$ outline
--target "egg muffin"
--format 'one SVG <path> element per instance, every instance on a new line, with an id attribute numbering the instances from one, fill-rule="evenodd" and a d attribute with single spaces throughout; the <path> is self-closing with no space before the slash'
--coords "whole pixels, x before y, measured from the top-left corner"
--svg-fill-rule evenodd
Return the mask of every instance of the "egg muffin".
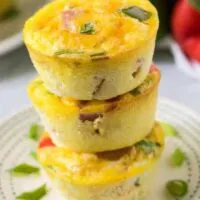
<path id="1" fill-rule="evenodd" d="M 152 66 L 151 70 L 142 84 L 130 92 L 109 100 L 100 100 L 84 101 L 63 97 L 56 96 L 48 91 L 45 87 L 43 81 L 39 78 L 30 83 L 28 91 L 31 101 L 41 117 L 42 122 L 57 146 L 70 148 L 75 151 L 88 152 L 96 152 L 117 149 L 132 145 L 140 140 L 150 133 L 154 123 L 155 117 L 157 98 L 158 87 L 160 78 L 160 73 L 158 69 Z"/>
<path id="2" fill-rule="evenodd" d="M 1 0 L 0 3 L 0 19 L 4 16 L 7 11 L 13 6 L 13 0 Z"/>
<path id="3" fill-rule="evenodd" d="M 57 189 L 59 189 L 63 195 L 68 200 L 92 200 L 96 199 L 101 200 L 141 200 L 146 196 L 151 188 L 153 178 L 156 164 L 160 158 L 164 145 L 164 135 L 158 123 L 155 124 L 151 132 L 147 137 L 130 147 L 117 150 L 98 153 L 77 153 L 66 148 L 62 148 L 55 146 L 48 135 L 44 135 L 40 142 L 37 154 L 40 162 Z"/>
<path id="4" fill-rule="evenodd" d="M 153 5 L 148 0 L 94 0 L 85 2 L 85 0 L 57 0 L 47 5 L 39 11 L 26 22 L 24 29 L 24 40 L 30 54 L 32 60 L 46 87 L 53 93 L 62 97 L 68 97 L 83 100 L 90 100 L 94 99 L 103 100 L 112 98 L 132 90 L 142 83 L 148 73 L 152 60 L 155 44 L 155 40 L 159 22 L 157 12 Z"/>

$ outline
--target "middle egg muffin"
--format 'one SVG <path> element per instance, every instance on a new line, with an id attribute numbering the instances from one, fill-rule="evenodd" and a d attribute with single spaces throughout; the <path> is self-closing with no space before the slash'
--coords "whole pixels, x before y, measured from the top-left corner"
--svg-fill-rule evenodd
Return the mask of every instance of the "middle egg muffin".
<path id="1" fill-rule="evenodd" d="M 112 150 L 130 146 L 146 137 L 150 133 L 155 121 L 155 117 L 157 97 L 157 93 L 160 77 L 160 73 L 158 69 L 152 66 L 150 71 L 144 82 L 134 90 L 130 92 L 110 100 L 102 101 L 95 100 L 91 101 L 83 101 L 67 98 L 58 97 L 48 91 L 39 77 L 29 85 L 29 95 L 36 109 L 39 113 L 46 130 L 48 131 L 53 141 L 57 146 L 69 148 L 75 151 L 88 152 L 98 152 Z"/>

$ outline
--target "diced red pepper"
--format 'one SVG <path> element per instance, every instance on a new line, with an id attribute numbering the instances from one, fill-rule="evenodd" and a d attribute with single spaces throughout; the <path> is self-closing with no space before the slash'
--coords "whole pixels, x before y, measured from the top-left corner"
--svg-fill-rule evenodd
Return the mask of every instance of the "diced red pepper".
<path id="1" fill-rule="evenodd" d="M 152 64 L 150 68 L 150 73 L 159 71 L 159 70 L 156 66 L 155 64 Z"/>
<path id="2" fill-rule="evenodd" d="M 195 60 L 200 62 L 200 36 L 195 36 L 193 37 L 192 37 L 186 40 L 183 45 L 183 48 L 185 52 L 189 57 L 190 59 Z"/>
<path id="3" fill-rule="evenodd" d="M 53 147 L 55 147 L 55 145 L 51 139 L 51 138 L 47 136 L 47 137 L 42 138 L 39 144 L 39 148 Z"/>
<path id="4" fill-rule="evenodd" d="M 73 8 L 73 9 L 66 10 L 62 12 L 62 18 L 64 27 L 69 31 L 73 32 L 77 31 L 75 29 L 75 27 L 73 23 L 73 19 L 80 14 L 84 12 L 83 11 L 82 9 Z"/>

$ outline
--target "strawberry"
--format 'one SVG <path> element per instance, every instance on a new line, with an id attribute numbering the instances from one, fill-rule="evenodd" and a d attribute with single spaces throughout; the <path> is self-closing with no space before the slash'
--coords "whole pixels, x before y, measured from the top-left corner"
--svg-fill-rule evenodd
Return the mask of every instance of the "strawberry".
<path id="1" fill-rule="evenodd" d="M 175 8 L 172 15 L 172 31 L 173 35 L 178 42 L 178 43 L 182 44 L 185 40 L 186 39 L 192 36 L 196 35 L 200 35 L 200 12 L 199 12 L 193 8 L 189 3 L 188 5 L 188 0 L 179 0 L 175 7 Z"/>
<path id="2" fill-rule="evenodd" d="M 199 60 L 200 54 L 199 46 L 200 42 L 199 38 L 200 34 L 200 11 L 193 5 L 197 5 L 194 2 L 197 0 L 179 0 L 174 9 L 172 16 L 172 24 L 171 22 L 172 29 L 172 33 L 174 37 L 180 45 L 190 58 L 195 60 Z"/>
<path id="3" fill-rule="evenodd" d="M 53 147 L 55 147 L 55 145 L 49 136 L 45 136 L 47 137 L 43 137 L 40 142 L 39 144 L 39 148 Z"/>
<path id="4" fill-rule="evenodd" d="M 200 62 L 200 35 L 198 36 L 190 37 L 190 38 L 186 40 L 183 44 L 183 48 L 185 52 L 189 57 L 191 59 L 196 60 Z"/>

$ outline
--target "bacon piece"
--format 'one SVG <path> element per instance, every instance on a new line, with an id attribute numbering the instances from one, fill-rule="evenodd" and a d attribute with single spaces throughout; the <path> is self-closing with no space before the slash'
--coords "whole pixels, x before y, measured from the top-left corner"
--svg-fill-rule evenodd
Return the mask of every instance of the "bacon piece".
<path id="1" fill-rule="evenodd" d="M 81 113 L 79 117 L 79 119 L 83 122 L 88 121 L 92 122 L 96 120 L 98 118 L 102 118 L 103 117 L 102 113 Z"/>
<path id="2" fill-rule="evenodd" d="M 84 12 L 83 11 L 82 9 L 75 8 L 71 8 L 73 9 L 65 10 L 62 12 L 62 17 L 64 28 L 74 33 L 76 32 L 76 27 L 74 23 L 73 24 L 73 19 Z"/>

